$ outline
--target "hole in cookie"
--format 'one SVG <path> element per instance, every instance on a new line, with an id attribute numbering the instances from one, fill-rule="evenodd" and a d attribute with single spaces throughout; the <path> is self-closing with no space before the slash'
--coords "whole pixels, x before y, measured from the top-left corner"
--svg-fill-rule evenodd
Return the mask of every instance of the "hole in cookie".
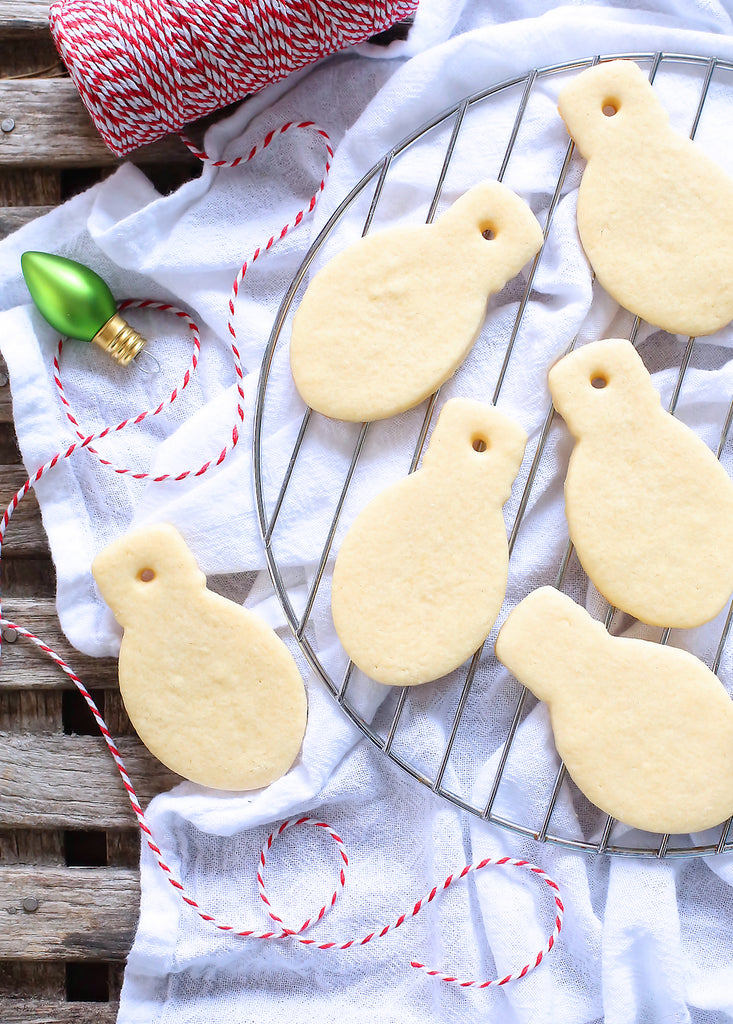
<path id="1" fill-rule="evenodd" d="M 496 236 L 496 232 L 492 226 L 488 226 L 482 230 L 482 237 L 487 240 L 493 240 Z"/>
<path id="2" fill-rule="evenodd" d="M 155 579 L 155 571 L 149 568 L 141 569 L 138 575 L 138 579 L 143 582 L 149 582 Z"/>
<path id="3" fill-rule="evenodd" d="M 608 117 L 612 117 L 617 113 L 619 108 L 617 103 L 612 100 L 606 100 L 602 108 L 603 114 Z"/>
<path id="4" fill-rule="evenodd" d="M 488 449 L 488 442 L 483 436 L 477 436 L 472 439 L 472 446 L 475 451 L 479 453 L 484 452 Z"/>
<path id="5" fill-rule="evenodd" d="M 605 388 L 608 382 L 606 377 L 596 374 L 591 377 L 591 385 L 596 389 L 601 389 Z"/>

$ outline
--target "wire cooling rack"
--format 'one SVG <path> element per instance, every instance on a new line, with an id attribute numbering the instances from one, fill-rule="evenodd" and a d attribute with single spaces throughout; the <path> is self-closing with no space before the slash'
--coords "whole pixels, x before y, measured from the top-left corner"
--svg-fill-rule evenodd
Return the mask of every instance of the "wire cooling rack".
<path id="1" fill-rule="evenodd" d="M 277 424 L 268 424 L 267 404 L 273 385 L 273 362 L 280 345 L 287 350 L 290 321 L 305 288 L 309 267 L 331 240 L 345 214 L 364 203 L 363 235 L 370 230 L 390 176 L 430 132 L 443 130 L 446 143 L 427 217 L 429 224 L 436 215 L 446 175 L 471 128 L 471 114 L 511 97 L 516 106 L 512 122 L 501 121 L 507 140 L 495 177 L 503 180 L 536 91 L 546 85 L 558 90 L 568 77 L 597 62 L 622 57 L 637 61 L 657 89 L 662 67 L 683 75 L 696 96 L 687 129 L 693 139 L 712 89 L 725 94 L 730 85 L 731 61 L 676 53 L 629 53 L 597 56 L 541 68 L 474 93 L 413 132 L 375 164 L 339 205 L 309 250 L 281 304 L 262 362 L 256 405 L 254 439 L 254 479 L 259 522 L 272 582 L 299 646 L 344 712 L 382 752 L 416 781 L 470 814 L 533 839 L 592 852 L 651 858 L 685 857 L 733 851 L 730 820 L 702 837 L 653 835 L 624 828 L 588 803 L 578 791 L 558 758 L 541 773 L 550 782 L 538 803 L 531 775 L 524 783 L 533 820 L 521 821 L 502 812 L 500 794 L 507 783 L 507 769 L 523 722 L 537 701 L 514 680 L 512 692 L 502 694 L 501 707 L 481 706 L 478 712 L 471 698 L 478 671 L 500 669 L 492 650 L 497 627 L 462 670 L 447 678 L 451 699 L 442 709 L 445 742 L 439 759 L 426 768 L 412 747 L 415 720 L 428 713 L 429 703 L 417 692 L 424 687 L 385 689 L 386 695 L 372 705 L 362 700 L 353 678 L 360 674 L 349 661 L 330 661 L 319 647 L 318 616 L 330 615 L 325 578 L 336 552 L 334 542 L 371 426 L 329 422 L 307 408 L 286 453 L 279 451 L 278 473 L 270 465 L 272 446 L 279 447 Z M 293 489 L 297 464 L 310 434 L 325 427 L 349 449 L 342 478 L 334 490 L 332 517 L 312 573 L 300 581 L 281 563 L 276 545 L 283 506 Z M 550 201 L 544 215 L 544 244 L 525 277 L 513 324 L 509 328 L 491 400 L 495 405 L 510 374 L 517 371 L 513 357 L 560 200 L 583 165 L 565 134 L 558 155 L 559 175 L 549 186 Z M 480 800 L 469 763 L 454 769 L 453 761 L 459 762 L 462 729 L 478 730 L 498 714 L 500 734 L 490 779 L 484 781 Z M 551 405 L 547 409 L 522 487 L 508 524 L 511 581 L 512 556 L 538 474 L 558 425 Z M 679 369 L 668 409 L 674 415 L 686 374 L 696 351 L 695 337 L 679 346 Z M 707 663 L 717 674 L 730 631 L 733 608 L 730 604 L 713 643 L 708 645 Z M 581 572 L 567 539 L 553 581 L 560 590 Z M 435 411 L 436 394 L 427 402 L 408 470 L 416 470 Z M 733 400 L 718 433 L 717 456 L 729 455 L 728 437 L 733 417 Z M 577 812 L 573 829 L 558 820 L 558 802 L 565 798 Z M 638 345 L 645 332 L 643 323 L 629 315 L 629 339 Z M 617 611 L 607 607 L 605 626 L 612 630 Z M 292 586 L 304 595 L 296 612 Z M 410 743 L 399 743 L 410 719 Z M 666 645 L 671 630 L 665 629 L 657 640 Z M 594 303 L 600 289 L 594 282 Z"/>

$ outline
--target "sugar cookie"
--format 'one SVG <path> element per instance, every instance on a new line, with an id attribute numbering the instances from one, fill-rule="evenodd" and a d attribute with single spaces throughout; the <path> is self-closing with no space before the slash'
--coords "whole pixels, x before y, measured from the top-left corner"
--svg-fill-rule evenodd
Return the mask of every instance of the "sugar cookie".
<path id="1" fill-rule="evenodd" d="M 556 747 L 577 787 L 602 810 L 626 824 L 651 832 L 688 833 L 717 825 L 733 813 L 733 704 L 720 681 L 702 662 L 686 651 L 642 640 L 613 637 L 582 608 L 550 586 L 533 591 L 510 614 L 498 634 L 496 656 L 534 695 L 548 703 Z"/>
<path id="2" fill-rule="evenodd" d="M 527 437 L 522 428 L 494 408 L 472 400 L 455 398 L 445 403 L 419 470 L 377 495 L 358 516 L 345 537 L 337 558 L 332 584 L 332 612 L 337 633 L 353 662 L 373 679 L 386 684 L 413 685 L 441 677 L 459 666 L 484 642 L 502 605 L 507 581 L 507 539 L 502 510 L 522 460 Z"/>
<path id="3" fill-rule="evenodd" d="M 293 319 L 290 356 L 294 381 L 306 404 L 329 417 L 351 421 L 365 421 L 391 416 L 414 406 L 434 392 L 453 373 L 469 353 L 484 320 L 488 297 L 501 289 L 542 246 L 542 230 L 527 205 L 503 184 L 488 180 L 471 188 L 430 225 L 390 228 L 364 237 L 335 257 L 312 280 Z"/>
<path id="4" fill-rule="evenodd" d="M 300 750 L 306 719 L 306 700 L 303 684 L 293 657 L 271 628 L 258 616 L 206 588 L 206 580 L 179 533 L 170 525 L 157 525 L 129 533 L 111 544 L 95 558 L 91 572 L 124 632 L 119 658 L 119 683 L 125 707 L 141 740 L 159 760 L 177 773 L 204 786 L 230 790 L 248 790 L 263 787 L 286 773 Z"/>
<path id="5" fill-rule="evenodd" d="M 696 336 L 713 333 L 733 319 L 733 289 L 730 284 L 733 255 L 733 180 L 694 143 L 669 127 L 669 119 L 646 76 L 632 60 L 616 60 L 584 70 L 559 95 L 559 110 L 569 132 L 587 161 L 578 195 L 577 222 L 583 247 L 601 285 L 624 307 L 651 323 L 672 332 Z"/>
<path id="6" fill-rule="evenodd" d="M 660 399 L 638 353 L 628 340 L 608 339 L 583 346 L 560 360 L 549 372 L 549 384 L 555 406 L 576 439 L 565 481 L 565 502 L 569 532 L 584 570 L 607 601 L 650 625 L 694 627 L 718 615 L 733 590 L 733 483 L 708 447 L 688 427 L 662 409 Z"/>

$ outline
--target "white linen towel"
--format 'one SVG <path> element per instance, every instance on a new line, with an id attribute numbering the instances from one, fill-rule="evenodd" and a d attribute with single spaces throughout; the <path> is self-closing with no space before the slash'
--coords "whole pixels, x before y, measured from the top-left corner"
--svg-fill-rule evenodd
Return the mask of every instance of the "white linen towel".
<path id="1" fill-rule="evenodd" d="M 438 905 L 378 943 L 344 953 L 314 951 L 283 942 L 241 941 L 216 932 L 185 907 L 143 846 L 141 919 L 124 978 L 120 1023 L 290 1020 L 398 1022 L 721 1022 L 733 1019 L 733 870 L 730 857 L 657 863 L 589 855 L 538 844 L 465 815 L 404 775 L 361 737 L 298 654 L 308 683 L 309 723 L 301 756 L 287 776 L 259 794 L 219 795 L 186 783 L 152 801 L 148 814 L 166 858 L 201 904 L 242 928 L 267 926 L 254 881 L 258 851 L 271 826 L 300 811 L 315 812 L 343 835 L 351 865 L 346 891 L 318 929 L 318 940 L 354 938 L 391 921 L 457 866 L 490 855 L 526 856 L 550 872 L 560 885 L 568 912 L 560 943 L 539 969 L 518 984 L 483 993 L 434 982 L 408 966 L 411 959 L 480 979 L 511 972 L 539 949 L 552 924 L 551 901 L 522 874 L 492 870 L 447 893 Z M 733 58 L 731 4 L 705 0 L 555 7 L 539 0 L 486 4 L 473 0 L 424 0 L 409 40 L 375 56 L 372 47 L 333 57 L 258 95 L 207 134 L 206 147 L 215 156 L 235 157 L 287 120 L 314 120 L 329 132 L 337 150 L 332 172 L 315 214 L 258 261 L 246 276 L 234 318 L 246 372 L 244 437 L 220 470 L 181 484 L 152 485 L 109 474 L 83 452 L 59 466 L 36 487 L 58 574 L 58 610 L 64 630 L 79 650 L 115 655 L 121 633 L 97 593 L 88 567 L 97 551 L 131 526 L 164 519 L 179 527 L 207 575 L 242 574 L 251 587 L 247 601 L 295 647 L 268 581 L 252 495 L 251 430 L 259 362 L 281 299 L 317 231 L 365 171 L 410 131 L 464 96 L 529 69 L 601 53 L 666 50 Z M 56 337 L 31 307 L 18 269 L 25 249 L 51 249 L 94 266 L 117 295 L 162 298 L 190 308 L 203 330 L 199 378 L 169 414 L 99 444 L 117 463 L 172 473 L 201 463 L 226 444 L 236 410 L 226 326 L 228 292 L 239 265 L 306 202 L 322 175 L 323 149 L 316 135 L 288 135 L 236 171 L 211 169 L 165 198 L 131 165 L 0 244 L 0 344 L 9 367 L 18 435 L 29 472 L 74 438 L 57 401 L 50 371 Z M 528 309 L 514 366 L 498 404 L 523 424 L 534 446 L 549 402 L 545 371 L 578 331 L 581 341 L 627 329 L 631 319 L 592 286 L 573 222 L 579 163 L 567 181 Z M 68 343 L 62 372 L 68 394 L 89 431 L 147 407 L 173 385 L 186 363 L 189 340 L 169 317 L 130 313 L 151 337 L 163 373 L 151 379 L 115 368 L 105 355 Z M 296 605 L 317 560 L 349 453 L 350 427 L 318 421 L 278 525 L 277 558 L 287 572 Z M 553 434 L 514 553 L 506 608 L 555 574 L 565 540 L 561 475 L 571 444 L 560 429 Z M 291 922 L 302 920 L 332 892 L 333 863 L 326 838 L 304 829 L 287 835 L 268 863 L 273 898 Z M 699 347 L 677 413 L 712 445 L 730 399 L 733 370 L 729 329 Z M 509 764 L 500 809 L 515 820 L 528 820 L 545 801 L 554 757 L 545 708 L 536 704 L 521 726 L 522 764 Z M 505 179 L 543 218 L 550 198 L 536 183 L 549 180 L 562 128 L 548 87 L 538 89 L 538 106 Z M 397 163 L 374 224 L 425 220 L 446 136 L 438 131 Z M 365 498 L 405 472 L 421 411 L 413 411 L 372 431 L 337 539 Z M 489 400 L 518 297 L 516 284 L 497 297 L 473 354 L 440 395 L 468 394 Z M 280 480 L 304 407 L 289 381 L 286 344 L 274 359 L 264 459 L 270 483 Z M 490 131 L 510 110 L 498 100 L 466 136 L 446 179 L 442 206 L 482 176 L 496 174 L 502 142 Z M 417 699 L 421 711 L 406 722 L 405 739 L 428 765 L 444 747 L 451 694 L 431 685 Z M 729 146 L 730 83 L 713 89 L 714 120 L 701 124 L 698 141 L 733 172 Z M 670 396 L 682 341 L 669 338 L 645 349 L 664 399 Z M 685 74 L 669 72 L 659 84 L 682 121 L 693 100 Z M 479 675 L 476 692 L 508 707 L 517 688 L 506 675 Z M 326 612 L 317 618 L 318 650 L 329 665 L 344 662 Z M 360 232 L 365 210 L 359 201 L 339 225 L 333 248 Z M 477 749 L 477 801 L 498 760 L 498 749 Z M 572 826 L 576 810 L 564 794 L 556 809 L 558 824 Z M 713 633 L 704 629 L 684 640 L 704 656 Z M 731 685 L 730 653 L 719 673 Z"/>

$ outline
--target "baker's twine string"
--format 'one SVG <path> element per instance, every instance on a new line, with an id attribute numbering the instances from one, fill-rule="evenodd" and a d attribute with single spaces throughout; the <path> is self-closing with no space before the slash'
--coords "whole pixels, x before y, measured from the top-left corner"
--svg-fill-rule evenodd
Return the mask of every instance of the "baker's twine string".
<path id="1" fill-rule="evenodd" d="M 416 960 L 410 965 L 432 977 L 465 988 L 483 989 L 521 979 L 537 967 L 553 947 L 562 928 L 564 910 L 557 885 L 541 868 L 529 862 L 508 857 L 484 859 L 454 872 L 390 924 L 372 931 L 360 938 L 320 942 L 303 934 L 320 921 L 334 905 L 345 884 L 348 860 L 341 837 L 326 823 L 304 816 L 287 820 L 268 836 L 260 855 L 257 876 L 258 894 L 276 928 L 268 930 L 238 929 L 204 910 L 179 880 L 165 860 L 146 819 L 122 757 L 91 694 L 63 658 L 30 630 L 0 615 L 0 629 L 5 628 L 26 639 L 50 657 L 71 680 L 87 704 L 115 762 L 144 839 L 169 882 L 183 900 L 201 919 L 220 930 L 244 938 L 271 940 L 287 939 L 323 950 L 345 950 L 370 943 L 405 924 L 436 899 L 439 894 L 465 878 L 490 866 L 520 867 L 543 881 L 552 891 L 556 915 L 550 937 L 535 957 L 516 972 L 488 981 L 465 980 L 427 967 Z M 191 146 L 200 158 L 218 167 L 235 166 L 250 159 L 286 132 L 296 129 L 312 130 L 323 140 L 328 154 L 323 179 L 308 205 L 244 263 L 236 276 L 229 301 L 228 329 L 237 385 L 237 410 L 230 443 L 199 468 L 156 475 L 117 465 L 94 448 L 94 442 L 136 425 L 169 409 L 188 386 L 197 369 L 200 352 L 199 330 L 188 313 L 170 304 L 147 300 L 125 300 L 119 308 L 140 308 L 168 312 L 180 320 L 192 334 L 192 355 L 180 383 L 158 405 L 91 434 L 85 433 L 65 393 L 59 368 L 63 345 L 60 340 L 54 359 L 54 379 L 63 408 L 78 439 L 43 464 L 13 496 L 0 522 L 0 555 L 11 516 L 30 489 L 50 470 L 79 451 L 88 451 L 113 472 L 157 483 L 200 476 L 222 463 L 238 442 L 244 415 L 243 371 L 233 321 L 237 296 L 248 267 L 302 221 L 304 216 L 314 208 L 325 183 L 333 153 L 327 133 L 312 122 L 289 123 L 272 132 L 246 156 L 229 162 L 210 160 L 206 153 Z M 318 911 L 295 928 L 286 925 L 267 895 L 264 877 L 267 856 L 275 841 L 290 827 L 310 825 L 328 834 L 335 843 L 341 862 L 336 890 Z"/>
<path id="2" fill-rule="evenodd" d="M 546 884 L 551 890 L 555 909 L 555 916 L 552 931 L 542 949 L 520 969 L 501 977 L 485 981 L 466 979 L 431 968 L 418 961 L 410 961 L 410 966 L 424 972 L 428 977 L 450 983 L 462 988 L 484 989 L 502 986 L 525 977 L 539 965 L 554 946 L 563 926 L 564 908 L 556 882 L 541 868 L 528 861 L 507 857 L 485 858 L 475 864 L 466 864 L 460 871 L 450 874 L 440 886 L 435 886 L 422 898 L 390 924 L 371 931 L 362 937 L 345 940 L 318 941 L 303 934 L 315 924 L 319 923 L 335 904 L 346 883 L 346 869 L 349 863 L 342 839 L 330 825 L 306 815 L 289 819 L 268 835 L 260 853 L 256 875 L 259 897 L 266 907 L 268 915 L 278 927 L 270 930 L 240 929 L 208 912 L 191 896 L 165 860 L 148 823 L 121 755 L 92 697 L 79 678 L 62 658 L 30 631 L 7 619 L 0 617 L 0 626 L 15 630 L 47 654 L 73 682 L 90 709 L 118 769 L 130 803 L 145 841 L 168 880 L 185 904 L 194 910 L 201 919 L 221 931 L 243 938 L 267 940 L 289 940 L 322 950 L 344 951 L 382 938 L 416 916 L 442 893 L 471 874 L 491 866 L 523 868 Z M 337 885 L 331 896 L 317 911 L 297 927 L 288 927 L 274 909 L 266 890 L 264 875 L 268 855 L 275 842 L 287 829 L 306 825 L 314 827 L 329 835 L 335 843 L 340 862 Z"/>
<path id="3" fill-rule="evenodd" d="M 118 474 L 128 474 L 134 479 L 145 479 L 157 483 L 168 480 L 181 481 L 191 476 L 198 477 L 221 464 L 239 440 L 239 430 L 244 418 L 243 369 L 234 325 L 235 305 L 241 284 L 249 268 L 278 241 L 299 226 L 305 216 L 314 210 L 319 196 L 324 190 L 334 153 L 328 134 L 313 121 L 286 122 L 280 128 L 268 132 L 261 143 L 253 147 L 248 154 L 229 161 L 211 159 L 204 150 L 195 147 L 187 137 L 182 137 L 193 153 L 202 160 L 217 168 L 226 167 L 233 168 L 249 161 L 272 144 L 274 140 L 291 131 L 307 131 L 315 134 L 323 143 L 327 152 L 323 176 L 316 191 L 302 209 L 261 247 L 257 247 L 249 260 L 243 263 L 234 280 L 228 303 L 229 314 L 227 324 L 236 376 L 237 398 L 236 421 L 232 429 L 230 444 L 222 449 L 216 458 L 209 460 L 198 468 L 185 470 L 175 475 L 167 473 L 156 476 L 116 465 L 110 460 L 105 458 L 92 446 L 92 442 L 158 415 L 175 402 L 189 384 L 197 368 L 200 351 L 200 339 L 197 326 L 187 313 L 171 305 L 150 300 L 127 300 L 120 304 L 120 309 L 143 308 L 167 311 L 182 319 L 193 336 L 193 350 L 190 362 L 179 385 L 168 398 L 155 407 L 147 410 L 112 427 L 108 427 L 92 436 L 85 435 L 71 405 L 66 396 L 60 374 L 60 359 L 63 349 L 63 340 L 59 341 L 54 361 L 54 381 L 67 417 L 81 443 L 62 456 L 58 455 L 38 471 L 11 502 L 12 512 L 31 485 L 61 457 L 68 457 L 76 447 L 86 447 L 100 462 Z M 0 550 L 7 523 L 5 516 L 0 524 Z"/>
<path id="4" fill-rule="evenodd" d="M 105 142 L 119 156 L 181 128 L 203 115 L 239 100 L 315 61 L 364 40 L 416 12 L 418 0 L 311 0 L 165 0 L 56 0 L 50 5 L 49 23 L 56 46 Z"/>

